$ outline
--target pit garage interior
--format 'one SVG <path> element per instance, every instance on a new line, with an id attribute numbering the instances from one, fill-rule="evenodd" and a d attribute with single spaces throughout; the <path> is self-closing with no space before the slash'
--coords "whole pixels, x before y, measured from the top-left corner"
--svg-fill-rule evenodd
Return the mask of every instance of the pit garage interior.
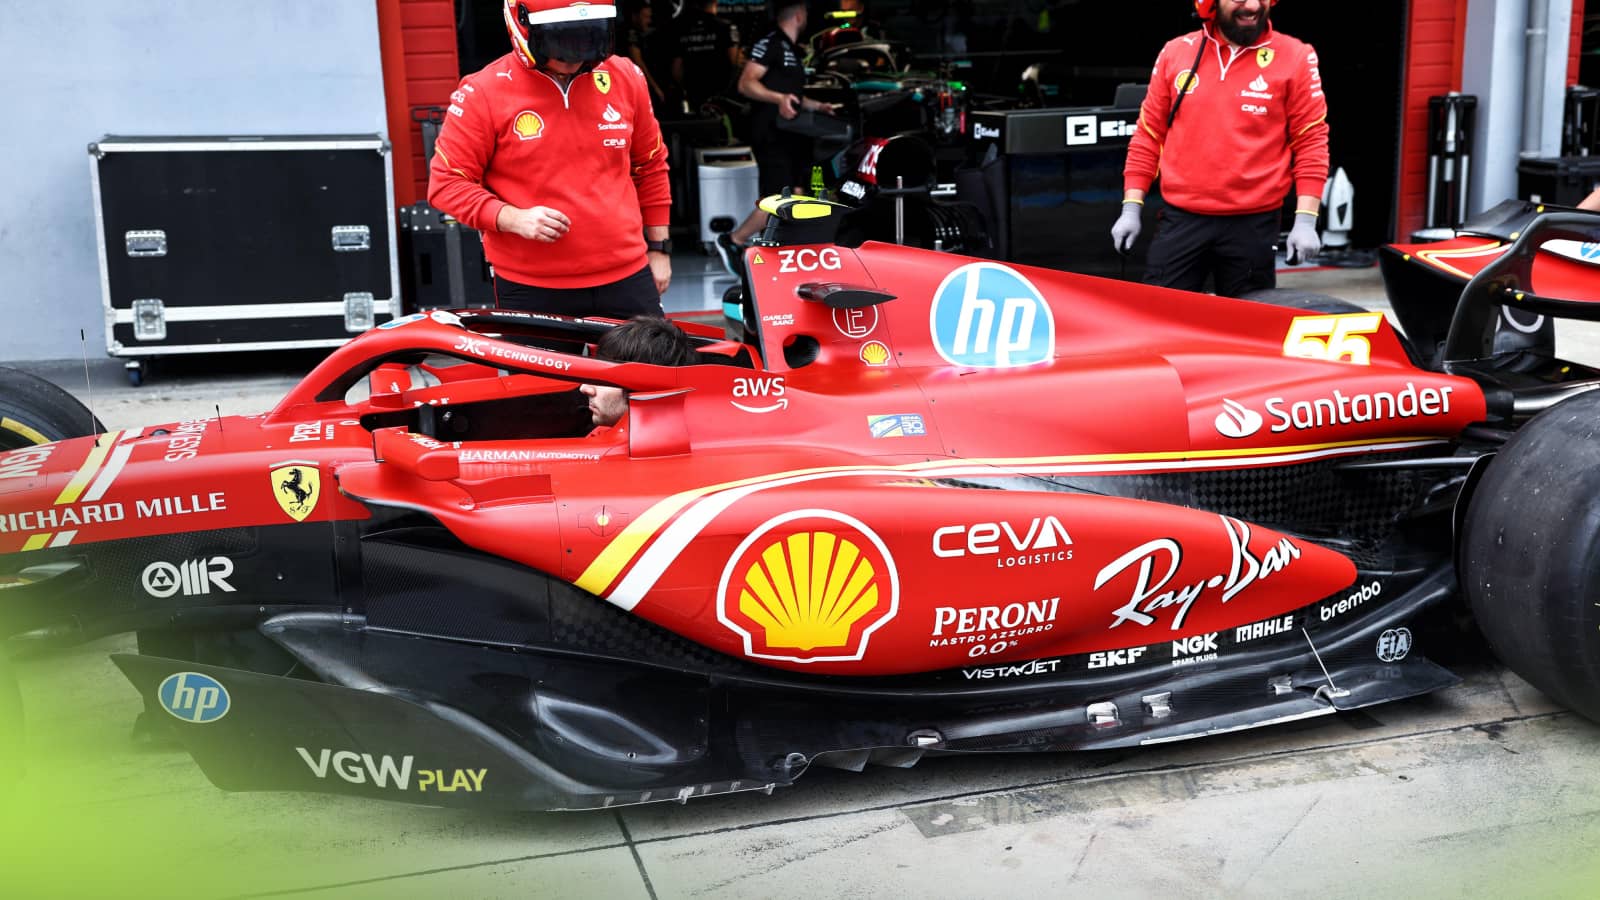
<path id="1" fill-rule="evenodd" d="M 13 876 L 47 896 L 516 897 L 841 897 L 914 891 L 931 897 L 1142 896 L 1180 892 L 1211 896 L 1593 896 L 1600 834 L 1600 731 L 1492 662 L 1461 662 L 1464 683 L 1446 692 L 1364 711 L 1137 751 L 927 760 L 915 768 L 812 772 L 793 789 L 592 813 L 488 814 L 323 795 L 227 794 L 214 788 L 184 754 L 128 744 L 137 697 L 106 656 L 135 650 L 130 635 L 18 664 L 32 734 L 52 736 L 51 762 L 27 774 L 50 812 L 16 815 L 0 801 L 0 843 L 46 850 L 13 858 Z M 28 146 L 17 146 L 10 218 L 34 224 L 0 231 L 0 267 L 11 273 L 0 360 L 47 377 L 79 395 L 111 429 L 264 410 L 289 391 L 320 351 L 175 356 L 143 387 L 131 387 L 101 344 L 102 309 L 85 144 L 106 135 L 377 133 L 391 140 L 392 214 L 426 196 L 423 108 L 445 106 L 460 74 L 503 52 L 498 0 L 285 0 L 250 10 L 182 0 L 149 11 L 91 0 L 83 72 L 42 79 L 83 40 L 63 13 L 35 3 L 17 9 L 0 36 L 0 56 L 21 91 Z M 1332 158 L 1356 187 L 1351 246 L 1370 251 L 1427 225 L 1428 99 L 1452 91 L 1522 90 L 1524 58 L 1493 55 L 1524 44 L 1523 28 L 1495 28 L 1510 0 L 1425 0 L 1339 5 L 1283 0 L 1275 25 L 1317 46 L 1331 103 Z M 961 57 L 973 90 L 1014 97 L 1023 70 L 1036 65 L 1050 107 L 1104 107 L 1123 83 L 1143 81 L 1161 44 L 1194 25 L 1184 0 L 1131 4 L 868 1 L 871 16 L 923 55 Z M 1062 267 L 1107 271 L 1123 156 L 1120 146 L 1072 168 L 1060 202 L 1082 226 Z M 1470 205 L 1475 211 L 1518 193 L 1522 110 L 1480 113 Z M 726 280 L 689 223 L 678 223 L 674 312 L 715 312 Z M 1600 81 L 1600 36 L 1586 33 L 1584 0 L 1557 1 L 1571 16 L 1550 94 Z M 1291 271 L 1284 283 L 1385 309 L 1376 269 Z M 1556 96 L 1534 157 L 1562 157 L 1563 101 Z M 159 68 L 187 46 L 205 67 Z M 1590 360 L 1600 359 L 1600 328 L 1579 336 Z M 1488 130 L 1517 131 L 1485 150 Z"/>

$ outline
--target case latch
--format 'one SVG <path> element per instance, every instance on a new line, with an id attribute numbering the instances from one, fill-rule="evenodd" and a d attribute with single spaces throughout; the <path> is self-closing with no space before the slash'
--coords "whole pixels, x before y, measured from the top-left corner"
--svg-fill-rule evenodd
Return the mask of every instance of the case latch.
<path id="1" fill-rule="evenodd" d="M 343 225 L 332 227 L 331 232 L 332 249 L 336 252 L 356 252 L 367 251 L 371 249 L 371 241 L 370 230 L 367 225 Z"/>
<path id="2" fill-rule="evenodd" d="M 346 331 L 352 333 L 364 332 L 375 326 L 375 296 L 370 292 L 350 292 L 344 294 L 344 314 Z"/>
<path id="3" fill-rule="evenodd" d="M 167 237 L 164 230 L 130 230 L 125 233 L 125 244 L 127 255 L 131 257 L 162 257 L 167 255 Z"/>
<path id="4" fill-rule="evenodd" d="M 165 340 L 167 336 L 163 301 L 159 299 L 147 298 L 132 300 L 133 326 L 135 339 L 142 341 L 156 341 Z"/>

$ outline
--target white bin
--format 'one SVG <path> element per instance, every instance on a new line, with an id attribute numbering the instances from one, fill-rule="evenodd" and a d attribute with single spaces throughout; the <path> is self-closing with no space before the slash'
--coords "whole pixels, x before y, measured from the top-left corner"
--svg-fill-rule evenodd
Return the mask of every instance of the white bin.
<path id="1" fill-rule="evenodd" d="M 699 192 L 699 214 L 700 238 L 709 252 L 715 252 L 713 246 L 717 233 L 710 228 L 712 220 L 721 217 L 731 218 L 734 226 L 743 221 L 755 207 L 759 191 L 758 172 L 751 148 L 744 146 L 720 148 L 702 148 L 695 151 Z"/>

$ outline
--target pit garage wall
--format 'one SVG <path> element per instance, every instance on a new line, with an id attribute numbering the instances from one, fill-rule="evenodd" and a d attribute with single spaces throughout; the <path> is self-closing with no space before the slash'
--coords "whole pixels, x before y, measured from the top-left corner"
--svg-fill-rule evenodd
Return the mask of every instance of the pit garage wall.
<path id="1" fill-rule="evenodd" d="M 91 360 L 106 356 L 87 144 L 103 135 L 387 133 L 376 10 L 372 2 L 297 0 L 222 4 L 211 0 L 80 0 L 71 4 L 47 2 L 7 3 L 0 33 L 0 84 L 6 84 L 11 112 L 0 139 L 7 171 L 0 205 L 0 362 L 78 358 L 85 352 L 78 333 L 84 331 Z"/>
<path id="2" fill-rule="evenodd" d="M 411 112 L 418 107 L 430 106 L 445 107 L 460 80 L 454 0 L 376 0 L 383 51 L 383 65 L 389 134 L 407 136 L 394 141 L 392 161 L 394 167 L 396 206 L 404 206 L 425 198 L 428 178 L 421 127 Z"/>
<path id="3" fill-rule="evenodd" d="M 1516 151 L 1520 147 L 1522 64 L 1526 1 L 1520 0 L 1411 0 L 1402 99 L 1402 129 L 1395 240 L 1403 240 L 1425 224 L 1428 150 L 1428 98 L 1455 90 L 1479 94 L 1478 133 L 1471 158 L 1479 175 L 1474 177 L 1469 199 L 1473 210 L 1482 210 L 1516 193 Z M 1565 70 L 1565 77 L 1551 77 L 1546 83 L 1545 143 L 1559 147 L 1560 118 L 1565 86 L 1576 84 L 1585 0 L 1566 0 L 1571 10 L 1568 28 L 1562 33 L 1552 28 L 1549 37 L 1553 71 Z M 1485 131 L 1497 127 L 1502 138 L 1497 148 L 1488 142 Z M 1468 36 L 1469 10 L 1474 18 L 1474 35 Z M 1557 155 L 1554 147 L 1543 155 Z"/>

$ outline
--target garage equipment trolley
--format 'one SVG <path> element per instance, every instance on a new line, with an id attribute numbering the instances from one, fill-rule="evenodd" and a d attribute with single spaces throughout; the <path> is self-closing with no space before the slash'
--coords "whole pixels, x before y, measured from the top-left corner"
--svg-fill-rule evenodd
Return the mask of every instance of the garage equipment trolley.
<path id="1" fill-rule="evenodd" d="M 333 347 L 392 318 L 397 312 L 398 263 L 390 146 L 379 134 L 344 135 L 135 137 L 108 135 L 89 146 L 108 355 L 127 359 L 128 378 L 135 385 L 143 381 L 146 361 L 161 355 Z"/>

